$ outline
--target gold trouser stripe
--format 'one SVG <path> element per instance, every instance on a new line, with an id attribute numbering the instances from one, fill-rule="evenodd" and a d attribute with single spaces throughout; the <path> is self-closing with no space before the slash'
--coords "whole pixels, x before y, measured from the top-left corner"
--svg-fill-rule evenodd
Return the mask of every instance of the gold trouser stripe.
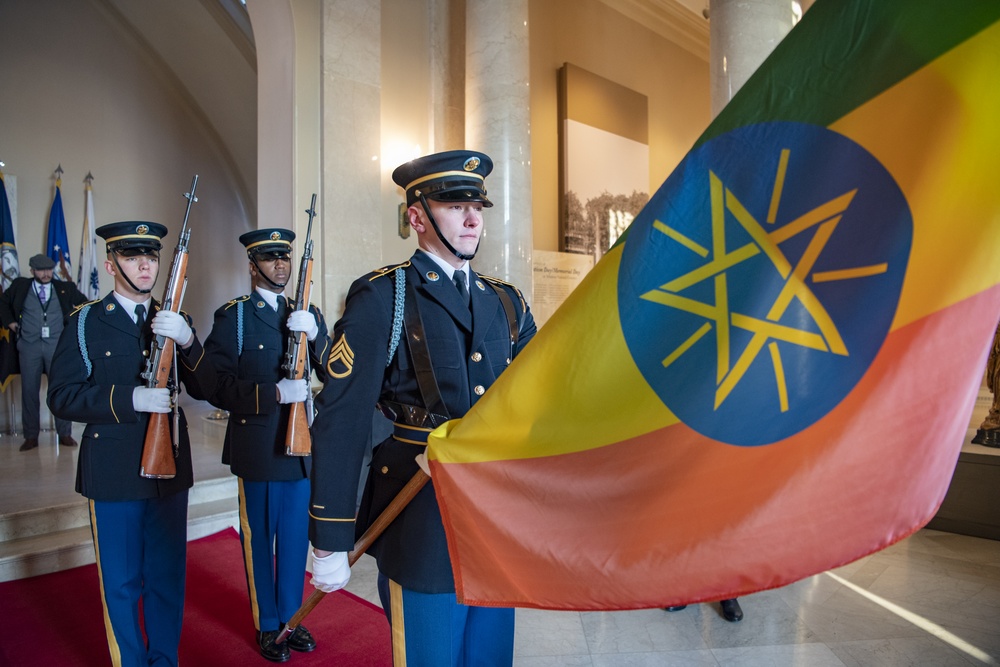
<path id="1" fill-rule="evenodd" d="M 252 534 L 246 509 L 246 502 L 243 479 L 238 476 L 239 510 L 240 522 L 243 541 L 243 553 L 245 568 L 247 575 L 249 594 L 255 628 L 258 632 L 261 630 L 259 620 L 259 611 L 256 593 L 251 543 L 252 539 Z"/>
<path id="2" fill-rule="evenodd" d="M 393 667 L 406 667 L 406 647 L 402 587 L 390 578 L 389 583 L 392 643 Z"/>
<path id="3" fill-rule="evenodd" d="M 98 535 L 98 529 L 94 501 L 92 498 L 89 502 L 90 519 L 92 528 L 92 537 L 95 550 L 95 554 L 98 571 L 104 622 L 105 626 L 110 655 L 114 667 L 121 667 L 122 663 L 120 650 L 109 615 L 105 593 Z"/>

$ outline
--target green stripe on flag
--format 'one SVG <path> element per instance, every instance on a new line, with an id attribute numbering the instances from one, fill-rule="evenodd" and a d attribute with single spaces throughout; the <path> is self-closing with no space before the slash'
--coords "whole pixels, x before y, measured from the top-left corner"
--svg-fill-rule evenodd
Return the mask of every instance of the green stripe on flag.
<path id="1" fill-rule="evenodd" d="M 1000 2 L 993 0 L 863 0 L 853 2 L 839 0 L 820 0 L 809 9 L 810 20 L 801 22 L 782 41 L 698 140 L 696 146 L 737 127 L 765 121 L 794 121 L 827 126 L 1000 19 Z"/>

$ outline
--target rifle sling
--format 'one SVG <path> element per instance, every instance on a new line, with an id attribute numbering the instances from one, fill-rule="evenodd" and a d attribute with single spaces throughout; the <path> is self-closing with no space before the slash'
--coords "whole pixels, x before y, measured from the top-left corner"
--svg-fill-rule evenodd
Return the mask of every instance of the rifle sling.
<path id="1" fill-rule="evenodd" d="M 519 336 L 519 326 L 517 321 L 516 312 L 512 301 L 506 291 L 494 283 L 486 281 L 498 295 L 507 318 L 511 344 L 510 359 L 512 360 L 514 356 Z"/>
<path id="2" fill-rule="evenodd" d="M 407 283 L 405 291 L 404 325 L 407 334 L 406 338 L 416 376 L 418 386 L 432 426 L 436 427 L 448 420 L 450 416 L 439 389 L 434 372 L 422 320 L 413 287 Z"/>

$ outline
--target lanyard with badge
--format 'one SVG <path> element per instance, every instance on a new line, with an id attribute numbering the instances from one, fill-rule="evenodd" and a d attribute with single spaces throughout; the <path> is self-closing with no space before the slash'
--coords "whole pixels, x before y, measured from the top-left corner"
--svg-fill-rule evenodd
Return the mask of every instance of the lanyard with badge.
<path id="1" fill-rule="evenodd" d="M 47 322 L 47 312 L 52 299 L 52 294 L 46 294 L 46 297 L 43 301 L 42 296 L 43 291 L 47 292 L 46 288 L 52 286 L 43 285 L 39 286 L 35 285 L 34 288 L 42 309 L 42 324 L 40 332 L 40 336 L 43 340 L 49 338 L 50 334 L 50 329 Z"/>

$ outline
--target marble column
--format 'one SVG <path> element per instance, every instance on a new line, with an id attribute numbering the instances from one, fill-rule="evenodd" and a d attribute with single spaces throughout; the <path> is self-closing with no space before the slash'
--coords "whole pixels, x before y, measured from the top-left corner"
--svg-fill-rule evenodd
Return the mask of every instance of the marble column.
<path id="1" fill-rule="evenodd" d="M 296 208 L 294 198 L 295 95 L 295 38 L 293 9 L 289 1 L 248 0 L 247 9 L 253 26 L 257 57 L 257 220 L 252 223 L 254 227 L 287 226 Z"/>
<path id="2" fill-rule="evenodd" d="M 791 29 L 811 0 L 710 0 L 710 54 L 711 110 L 713 118 L 717 115 Z"/>
<path id="3" fill-rule="evenodd" d="M 342 314 L 348 288 L 353 280 L 382 264 L 382 226 L 378 213 L 381 203 L 381 114 L 381 2 L 377 0 L 322 0 L 322 72 L 321 76 L 322 130 L 321 147 L 322 179 L 322 237 L 317 239 L 315 254 L 321 257 L 322 276 L 313 275 L 324 282 L 324 313 L 331 324 Z"/>
<path id="4" fill-rule="evenodd" d="M 530 298 L 532 286 L 532 242 L 530 151 L 528 0 L 468 0 L 466 12 L 466 148 L 480 150 L 490 155 L 494 162 L 494 170 L 485 183 L 494 207 L 486 212 L 485 230 L 479 253 L 473 264 L 477 271 L 513 282 Z"/>
<path id="5" fill-rule="evenodd" d="M 465 13 L 465 0 L 429 0 L 430 97 L 431 115 L 431 125 L 429 153 L 465 148 L 465 102 L 464 79 L 465 55 L 464 51 Z"/>

